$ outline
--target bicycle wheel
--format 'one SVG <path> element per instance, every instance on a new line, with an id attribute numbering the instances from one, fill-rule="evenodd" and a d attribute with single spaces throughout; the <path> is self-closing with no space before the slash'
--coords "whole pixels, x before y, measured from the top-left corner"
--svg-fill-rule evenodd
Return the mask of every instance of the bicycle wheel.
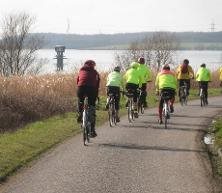
<path id="1" fill-rule="evenodd" d="M 164 119 L 164 123 L 165 129 L 167 129 L 168 119 L 170 118 L 169 115 L 170 117 L 169 110 L 167 102 L 164 102 L 163 114 L 164 116 L 163 115 Z"/>
<path id="2" fill-rule="evenodd" d="M 91 131 L 91 124 L 89 121 L 86 128 L 86 139 L 89 144 L 90 142 L 90 136 L 89 138 Z"/>
<path id="3" fill-rule="evenodd" d="M 181 87 L 179 90 L 179 98 L 181 106 L 185 105 L 184 104 L 184 91 Z"/>
<path id="4" fill-rule="evenodd" d="M 144 114 L 144 107 L 143 103 L 140 107 L 140 110 L 141 114 Z"/>
<path id="5" fill-rule="evenodd" d="M 88 141 L 88 134 L 87 129 L 88 131 L 87 126 L 87 119 L 86 115 L 87 117 L 86 112 L 84 109 L 83 114 L 83 120 L 82 125 L 83 139 L 84 147 L 86 145 L 86 141 Z"/>
<path id="6" fill-rule="evenodd" d="M 115 126 L 117 124 L 116 117 L 117 117 L 115 108 L 114 106 L 112 113 L 112 122 Z"/>
<path id="7" fill-rule="evenodd" d="M 133 118 L 132 111 L 132 101 L 133 100 L 129 99 L 128 106 L 128 118 L 129 122 L 132 122 Z"/>
<path id="8" fill-rule="evenodd" d="M 112 108 L 110 104 L 109 107 L 108 112 L 109 120 L 109 124 L 111 128 L 112 126 L 112 119 L 113 121 L 112 116 Z"/>

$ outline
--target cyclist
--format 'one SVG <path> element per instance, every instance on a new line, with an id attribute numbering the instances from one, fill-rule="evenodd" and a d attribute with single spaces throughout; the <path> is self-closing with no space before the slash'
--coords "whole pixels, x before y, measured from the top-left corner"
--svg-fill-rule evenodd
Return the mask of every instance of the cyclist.
<path id="1" fill-rule="evenodd" d="M 222 66 L 219 70 L 219 75 L 220 85 L 222 88 Z"/>
<path id="2" fill-rule="evenodd" d="M 95 69 L 96 64 L 95 61 L 91 60 L 87 60 L 84 64 L 82 68 L 80 70 L 77 79 L 77 83 L 78 89 L 77 87 L 78 107 L 78 115 L 77 122 L 80 123 L 82 122 L 82 118 L 84 99 L 86 97 L 88 97 L 88 102 L 90 107 L 91 119 L 91 137 L 96 137 L 97 135 L 96 131 L 95 130 L 95 122 L 96 110 L 95 105 L 98 94 L 98 92 L 100 81 L 100 77 L 98 73 Z"/>
<path id="3" fill-rule="evenodd" d="M 174 108 L 173 106 L 175 99 L 175 91 L 177 87 L 177 81 L 174 72 L 173 73 L 170 69 L 170 66 L 167 64 L 163 66 L 161 71 L 158 74 L 156 78 L 155 84 L 157 95 L 159 95 L 161 96 L 161 93 L 166 91 L 167 92 L 169 93 L 170 99 L 170 110 L 172 114 L 174 112 Z M 159 103 L 159 120 L 158 120 L 161 125 L 163 123 L 162 119 L 163 103 L 164 101 L 162 97 L 161 97 Z"/>
<path id="4" fill-rule="evenodd" d="M 150 67 L 148 67 L 145 63 L 145 59 L 142 57 L 141 56 L 138 60 L 139 65 L 137 69 L 138 70 L 141 77 L 141 84 L 142 84 L 140 88 L 142 92 L 142 96 L 141 97 L 145 108 L 146 106 L 147 108 L 147 100 L 146 102 L 147 93 L 146 88 L 147 90 L 147 82 L 151 82 L 152 80 L 151 74 L 151 70 Z"/>
<path id="5" fill-rule="evenodd" d="M 199 85 L 199 92 L 200 94 L 200 90 L 202 87 L 206 95 L 206 104 L 208 104 L 208 82 L 211 81 L 211 74 L 210 70 L 206 68 L 206 64 L 203 63 L 198 70 L 196 76 L 196 81 L 198 81 Z"/>
<path id="6" fill-rule="evenodd" d="M 130 67 L 126 72 L 123 77 L 126 84 L 126 87 L 125 87 L 128 93 L 132 93 L 133 95 L 133 102 L 134 102 L 133 107 L 135 114 L 136 119 L 138 117 L 137 106 L 137 93 L 138 95 L 137 88 L 138 90 L 140 83 L 141 85 L 141 78 L 138 70 L 137 69 L 139 65 L 137 62 L 132 62 L 130 65 Z M 128 106 L 128 102 L 127 100 L 126 106 Z"/>
<path id="7" fill-rule="evenodd" d="M 189 64 L 189 60 L 187 59 L 186 58 L 183 62 L 183 64 L 179 65 L 176 71 L 178 82 L 179 80 L 179 87 L 180 87 L 184 86 L 184 82 L 186 82 L 187 86 L 187 94 L 189 97 L 190 83 L 190 79 L 193 78 L 194 78 L 194 72 L 192 68 Z M 180 97 L 180 91 L 179 93 L 179 99 Z"/>
<path id="8" fill-rule="evenodd" d="M 109 96 L 109 94 L 113 94 L 115 98 L 115 107 L 117 112 L 117 116 L 116 121 L 119 122 L 120 122 L 119 113 L 119 109 L 120 95 L 120 91 L 123 87 L 123 78 L 120 72 L 121 70 L 120 66 L 116 66 L 114 69 L 114 71 L 110 73 L 109 74 L 107 78 L 107 85 L 106 83 L 107 91 L 107 96 Z M 108 109 L 109 101 L 109 97 L 107 98 L 106 109 Z"/>

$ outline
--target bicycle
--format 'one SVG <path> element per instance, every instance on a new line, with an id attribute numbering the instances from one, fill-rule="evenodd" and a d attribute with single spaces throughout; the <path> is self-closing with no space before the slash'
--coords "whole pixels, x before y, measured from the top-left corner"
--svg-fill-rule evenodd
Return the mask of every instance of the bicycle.
<path id="1" fill-rule="evenodd" d="M 128 116 L 128 119 L 130 123 L 134 120 L 134 112 L 133 103 L 134 105 L 133 98 L 133 93 L 129 92 L 125 93 L 125 94 L 127 97 L 128 98 L 128 102 L 126 103 L 128 103 L 127 110 L 128 114 L 127 112 Z"/>
<path id="2" fill-rule="evenodd" d="M 91 125 L 90 112 L 90 108 L 88 104 L 88 97 L 85 97 L 84 102 L 83 114 L 81 128 L 82 128 L 83 136 L 83 142 L 85 147 L 86 145 L 86 140 L 89 144 L 90 141 L 90 137 L 89 136 L 91 132 Z"/>
<path id="3" fill-rule="evenodd" d="M 109 94 L 108 110 L 109 121 L 110 127 L 111 127 L 117 124 L 117 112 L 115 106 L 116 101 L 115 100 L 115 95 L 113 94 Z"/>
<path id="4" fill-rule="evenodd" d="M 164 120 L 165 129 L 167 129 L 168 118 L 169 120 L 170 118 L 170 109 L 169 104 L 170 96 L 168 92 L 167 91 L 163 91 L 161 94 L 161 97 L 163 100 L 164 101 L 163 106 L 162 116 Z"/>
<path id="5" fill-rule="evenodd" d="M 201 107 L 206 106 L 207 105 L 206 92 L 205 87 L 204 89 L 203 84 L 200 89 L 200 99 Z"/>
<path id="6" fill-rule="evenodd" d="M 186 105 L 187 105 L 187 96 L 188 98 L 187 91 L 187 84 L 184 80 L 183 84 L 184 85 L 180 87 L 179 90 L 179 95 L 181 106 Z"/>
<path id="7" fill-rule="evenodd" d="M 144 98 L 142 97 L 144 93 L 144 90 L 143 92 L 140 88 L 138 91 L 137 107 L 138 114 L 139 112 L 141 112 L 139 113 L 144 114 L 144 101 L 142 99 Z"/>

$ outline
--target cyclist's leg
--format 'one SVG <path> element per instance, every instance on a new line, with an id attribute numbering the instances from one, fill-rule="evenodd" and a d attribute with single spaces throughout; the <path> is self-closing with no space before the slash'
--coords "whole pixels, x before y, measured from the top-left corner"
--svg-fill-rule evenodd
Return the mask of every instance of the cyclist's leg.
<path id="1" fill-rule="evenodd" d="M 175 100 L 175 90 L 169 90 L 170 98 L 170 110 L 172 114 L 174 111 L 174 105 L 173 107 Z"/>
<path id="2" fill-rule="evenodd" d="M 147 93 L 146 88 L 147 90 L 147 84 L 145 83 L 141 85 L 143 86 L 141 88 L 142 92 L 142 96 L 141 96 L 143 104 L 144 104 L 144 107 L 147 107 L 147 100 L 146 102 Z"/>
<path id="3" fill-rule="evenodd" d="M 162 99 L 162 97 L 160 97 L 160 101 L 159 102 L 158 114 L 159 114 L 159 122 L 161 124 L 164 122 L 162 121 L 163 103 L 164 103 L 164 100 Z M 160 96 L 161 96 L 161 93 L 160 93 Z M 162 91 L 161 91 L 162 92 Z"/>
<path id="4" fill-rule="evenodd" d="M 198 81 L 199 89 L 198 93 L 199 91 L 198 95 L 200 96 L 200 91 L 202 87 L 201 81 Z"/>
<path id="5" fill-rule="evenodd" d="M 190 84 L 190 79 L 186 79 L 185 81 L 187 84 L 187 96 L 189 96 Z"/>
<path id="6" fill-rule="evenodd" d="M 204 91 L 206 98 L 206 104 L 208 104 L 208 81 L 202 81 L 202 83 Z"/>
<path id="7" fill-rule="evenodd" d="M 86 91 L 85 87 L 83 86 L 79 87 L 77 89 L 78 105 L 78 107 L 77 107 L 78 109 L 77 112 L 78 110 L 77 114 L 78 112 L 77 122 L 80 123 L 82 122 L 82 115 L 83 111 L 84 99 Z"/>
<path id="8" fill-rule="evenodd" d="M 90 111 L 89 116 L 90 114 L 91 128 L 91 137 L 96 137 L 97 135 L 95 130 L 96 118 L 96 109 L 95 105 L 96 107 L 97 92 L 95 88 L 93 87 L 88 87 L 87 90 L 88 101 L 89 103 Z"/>
<path id="9" fill-rule="evenodd" d="M 115 103 L 115 107 L 117 115 L 116 120 L 117 118 L 117 122 L 121 121 L 120 120 L 119 115 L 119 110 L 120 96 L 120 88 L 119 87 L 115 87 L 114 89 L 115 93 L 114 91 Z"/>
<path id="10" fill-rule="evenodd" d="M 129 93 L 130 93 L 132 88 L 130 83 L 127 83 L 125 87 L 125 88 L 128 94 Z M 125 107 L 128 107 L 129 105 L 129 100 L 127 98 L 127 103 L 126 101 Z"/>
<path id="11" fill-rule="evenodd" d="M 136 90 L 140 87 L 138 86 L 140 85 L 132 84 L 133 94 L 133 100 L 134 106 L 134 110 L 137 111 L 137 100 L 139 96 L 138 95 L 138 90 Z"/>
<path id="12" fill-rule="evenodd" d="M 106 111 L 109 107 L 109 99 L 110 101 L 109 95 L 111 92 L 110 86 L 107 86 L 107 92 L 106 92 L 107 94 L 107 98 L 105 107 Z"/>

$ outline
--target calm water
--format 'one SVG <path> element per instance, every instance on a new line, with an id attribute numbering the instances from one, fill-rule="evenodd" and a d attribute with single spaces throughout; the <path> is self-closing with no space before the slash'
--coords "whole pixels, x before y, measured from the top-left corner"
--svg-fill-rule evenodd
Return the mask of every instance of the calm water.
<path id="1" fill-rule="evenodd" d="M 115 53 L 119 53 L 122 51 L 108 50 L 81 50 L 67 49 L 65 52 L 66 60 L 64 60 L 64 71 L 67 72 L 72 72 L 75 68 L 79 68 L 84 61 L 88 59 L 92 59 L 96 61 L 97 65 L 96 68 L 100 71 L 105 71 L 109 69 L 114 63 L 114 59 Z M 189 59 L 190 63 L 193 67 L 195 70 L 199 67 L 201 63 L 206 63 L 208 67 L 212 70 L 216 70 L 221 64 L 222 66 L 222 51 L 177 51 L 175 55 L 174 56 L 174 61 L 179 64 L 182 60 L 186 58 Z M 43 49 L 38 52 L 39 59 L 40 58 L 45 58 L 48 60 L 47 65 L 43 66 L 42 73 L 51 73 L 55 72 L 56 67 L 56 60 L 52 58 L 54 58 L 56 54 L 54 50 L 55 49 Z"/>

